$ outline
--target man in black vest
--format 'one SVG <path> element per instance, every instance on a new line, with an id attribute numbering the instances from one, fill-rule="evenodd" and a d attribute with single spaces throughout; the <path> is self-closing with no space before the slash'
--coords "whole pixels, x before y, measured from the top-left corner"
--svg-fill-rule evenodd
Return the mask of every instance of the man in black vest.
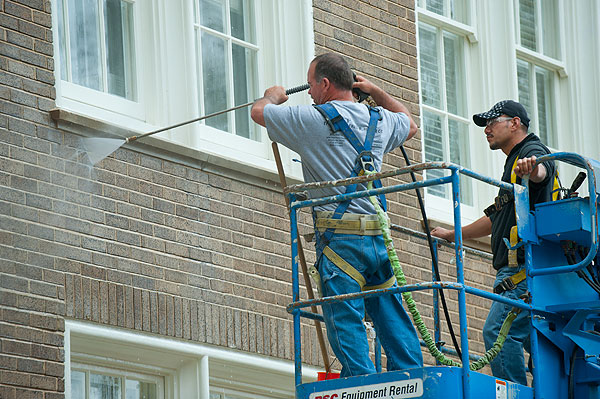
<path id="1" fill-rule="evenodd" d="M 551 201 L 556 168 L 553 161 L 535 165 L 536 158 L 550 153 L 549 149 L 532 133 L 528 133 L 529 118 L 525 109 L 520 103 L 510 100 L 506 100 L 497 103 L 487 112 L 474 115 L 473 119 L 476 125 L 483 127 L 491 150 L 501 149 L 507 156 L 501 181 L 520 184 L 523 175 L 529 175 L 530 202 L 532 210 L 535 203 Z M 524 252 L 522 247 L 515 251 L 510 251 L 502 239 L 507 238 L 513 245 L 517 243 L 516 220 L 513 196 L 510 192 L 500 189 L 494 204 L 484 210 L 485 216 L 462 228 L 463 239 L 471 239 L 491 235 L 491 247 L 493 255 L 493 265 L 497 272 L 494 287 L 494 293 L 516 300 L 527 291 L 524 268 Z M 514 321 L 502 350 L 490 364 L 494 376 L 522 384 L 527 385 L 526 372 L 523 349 L 529 349 L 530 321 L 528 312 L 521 312 Z M 498 302 L 493 302 L 484 326 L 483 333 L 486 350 L 493 346 L 501 326 L 512 307 Z M 454 240 L 455 231 L 438 227 L 432 230 L 432 235 L 450 241 Z"/>

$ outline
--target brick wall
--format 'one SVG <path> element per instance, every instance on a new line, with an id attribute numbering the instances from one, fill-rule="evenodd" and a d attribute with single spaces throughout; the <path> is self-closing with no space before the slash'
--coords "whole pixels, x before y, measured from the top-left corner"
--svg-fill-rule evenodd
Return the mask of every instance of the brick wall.
<path id="1" fill-rule="evenodd" d="M 0 399 L 63 398 L 64 386 L 64 337 L 65 317 L 289 359 L 293 358 L 291 319 L 283 307 L 290 301 L 291 285 L 288 220 L 283 200 L 277 185 L 216 169 L 208 173 L 187 160 L 153 156 L 122 148 L 93 168 L 83 162 L 80 136 L 58 128 L 49 115 L 55 100 L 50 0 L 0 0 Z M 331 49 L 347 55 L 358 72 L 369 76 L 393 95 L 403 100 L 418 118 L 417 71 L 413 1 L 314 1 L 316 53 Z M 410 282 L 430 279 L 428 252 L 423 241 L 397 233 L 399 253 Z M 413 194 L 390 195 L 392 222 L 418 230 L 420 219 Z M 322 364 L 312 322 L 304 325 L 303 361 L 315 365 Z M 426 320 L 431 324 L 431 294 L 416 294 Z M 411 161 L 419 162 L 421 146 L 418 137 L 406 145 Z M 473 274 L 482 287 L 490 287 L 484 262 L 472 261 L 482 272 Z M 470 309 L 474 328 L 480 328 L 486 303 Z M 387 168 L 405 165 L 398 152 L 387 156 Z M 480 348 L 480 337 L 476 335 L 474 349 Z M 311 252 L 307 254 L 309 263 L 315 259 Z M 301 221 L 306 225 L 309 218 L 304 214 Z"/>

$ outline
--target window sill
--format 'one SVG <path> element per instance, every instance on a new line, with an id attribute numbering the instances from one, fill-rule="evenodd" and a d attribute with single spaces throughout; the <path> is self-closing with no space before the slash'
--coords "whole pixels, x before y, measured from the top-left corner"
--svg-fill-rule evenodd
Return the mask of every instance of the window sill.
<path id="1" fill-rule="evenodd" d="M 524 60 L 545 68 L 552 71 L 556 71 L 562 79 L 568 77 L 568 74 L 565 65 L 563 62 L 528 49 L 520 46 L 516 46 L 516 53 L 517 57 Z"/>
<path id="2" fill-rule="evenodd" d="M 246 162 L 242 162 L 232 157 L 227 157 L 208 151 L 193 149 L 167 139 L 162 138 L 156 137 L 147 137 L 132 143 L 125 143 L 122 147 L 137 152 L 174 162 L 210 173 L 233 179 L 281 193 L 275 161 L 269 160 L 261 160 L 261 166 L 250 165 Z M 124 139 L 141 133 L 121 127 L 67 110 L 57 108 L 50 111 L 50 117 L 56 122 L 56 127 L 83 137 L 103 137 Z M 288 176 L 287 181 L 288 185 L 303 183 L 301 180 Z"/>

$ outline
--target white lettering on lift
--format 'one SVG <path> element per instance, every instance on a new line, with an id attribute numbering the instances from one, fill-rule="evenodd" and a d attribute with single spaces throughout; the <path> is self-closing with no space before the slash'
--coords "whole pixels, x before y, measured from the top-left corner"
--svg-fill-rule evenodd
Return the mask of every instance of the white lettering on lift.
<path id="1" fill-rule="evenodd" d="M 328 391 L 312 393 L 308 399 L 396 399 L 415 398 L 422 397 L 423 393 L 423 383 L 422 379 L 411 379 L 409 380 L 399 381 L 356 387 L 342 388 Z"/>

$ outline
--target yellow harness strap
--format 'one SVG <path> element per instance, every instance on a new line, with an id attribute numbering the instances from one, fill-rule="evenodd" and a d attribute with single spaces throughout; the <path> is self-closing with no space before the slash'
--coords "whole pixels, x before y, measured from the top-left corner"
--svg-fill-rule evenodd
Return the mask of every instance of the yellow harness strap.
<path id="1" fill-rule="evenodd" d="M 326 246 L 323 251 L 323 255 L 327 257 L 334 264 L 358 283 L 362 291 L 392 287 L 396 282 L 395 276 L 393 276 L 388 280 L 383 283 L 378 285 L 368 286 L 366 285 L 366 281 L 362 274 L 356 270 L 353 266 L 343 259 L 328 246 Z"/>
<path id="2" fill-rule="evenodd" d="M 509 277 L 509 279 L 514 283 L 512 284 L 516 285 L 522 281 L 525 280 L 526 276 L 526 271 L 527 270 L 523 269 L 522 270 L 515 274 Z"/>
<path id="3" fill-rule="evenodd" d="M 514 247 L 520 240 L 518 236 L 518 230 L 517 225 L 511 227 L 509 239 L 510 245 Z M 514 267 L 518 266 L 517 255 L 517 250 L 509 249 L 508 252 L 508 267 Z M 517 156 L 513 164 L 511 171 L 511 183 L 515 184 L 517 180 L 517 176 L 514 170 L 517 164 L 519 157 Z"/>
<path id="4" fill-rule="evenodd" d="M 351 265 L 342 258 L 336 253 L 328 246 L 326 246 L 323 251 L 323 255 L 325 256 L 338 267 L 347 274 L 351 277 L 360 285 L 361 289 L 366 285 L 366 281 L 362 275 Z"/>

